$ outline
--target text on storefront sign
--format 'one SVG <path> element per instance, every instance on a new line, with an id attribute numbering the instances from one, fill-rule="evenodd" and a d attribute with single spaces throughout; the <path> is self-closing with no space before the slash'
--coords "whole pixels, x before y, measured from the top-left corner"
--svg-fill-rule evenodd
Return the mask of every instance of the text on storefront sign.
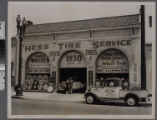
<path id="1" fill-rule="evenodd" d="M 116 41 L 96 41 L 92 43 L 92 44 L 94 48 L 105 47 L 118 46 L 127 46 L 131 45 L 131 40 L 120 40 Z"/>
<path id="2" fill-rule="evenodd" d="M 25 52 L 29 52 L 33 50 L 39 50 L 48 49 L 49 48 L 48 44 L 42 44 L 44 45 L 41 44 L 39 45 L 26 45 L 25 48 Z"/>

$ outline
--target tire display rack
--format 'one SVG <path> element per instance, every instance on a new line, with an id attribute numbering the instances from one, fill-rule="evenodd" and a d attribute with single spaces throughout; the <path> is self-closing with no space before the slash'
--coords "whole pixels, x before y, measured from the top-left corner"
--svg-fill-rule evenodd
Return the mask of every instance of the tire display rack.
<path id="1" fill-rule="evenodd" d="M 26 80 L 22 83 L 22 87 L 24 91 L 47 91 L 48 88 L 50 83 L 49 80 L 50 76 L 49 78 L 49 75 L 45 75 L 38 74 L 34 75 L 27 75 Z"/>

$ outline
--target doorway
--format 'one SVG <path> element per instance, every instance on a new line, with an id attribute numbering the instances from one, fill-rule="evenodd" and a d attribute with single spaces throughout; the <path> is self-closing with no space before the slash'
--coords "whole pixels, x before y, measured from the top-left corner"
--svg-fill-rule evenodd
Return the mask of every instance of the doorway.
<path id="1" fill-rule="evenodd" d="M 72 91 L 76 93 L 84 93 L 86 89 L 87 83 L 87 67 L 85 58 L 81 52 L 74 50 L 70 51 L 69 51 L 62 55 L 61 60 L 60 58 L 59 75 L 59 92 L 62 88 L 62 91 L 64 91 L 68 88 L 66 88 L 68 79 L 72 79 L 73 83 L 72 86 Z"/>
<path id="2" fill-rule="evenodd" d="M 86 68 L 61 68 L 60 71 L 60 83 L 64 82 L 71 77 L 73 81 L 73 92 L 82 93 L 84 93 L 86 89 L 86 84 L 87 84 L 86 80 L 87 76 Z"/>

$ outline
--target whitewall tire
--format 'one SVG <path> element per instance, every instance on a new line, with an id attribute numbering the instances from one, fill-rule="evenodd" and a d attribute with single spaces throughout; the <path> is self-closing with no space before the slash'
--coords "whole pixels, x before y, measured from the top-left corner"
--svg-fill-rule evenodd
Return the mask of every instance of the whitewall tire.
<path id="1" fill-rule="evenodd" d="M 89 104 L 93 104 L 95 101 L 95 99 L 93 95 L 87 95 L 86 98 L 86 103 Z"/>

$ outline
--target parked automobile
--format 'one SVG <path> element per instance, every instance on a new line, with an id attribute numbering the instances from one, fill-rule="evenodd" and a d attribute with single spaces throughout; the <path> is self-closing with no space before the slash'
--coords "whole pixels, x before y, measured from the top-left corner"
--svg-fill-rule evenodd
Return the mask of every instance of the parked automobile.
<path id="1" fill-rule="evenodd" d="M 73 89 L 73 91 L 80 90 L 80 89 L 84 88 L 85 85 L 82 83 L 78 81 L 73 81 L 72 91 Z M 66 85 L 65 81 L 62 81 L 59 86 L 59 90 L 65 91 L 66 87 Z"/>
<path id="2" fill-rule="evenodd" d="M 102 86 L 97 86 L 89 87 L 89 88 L 86 92 L 84 96 L 85 98 L 86 103 L 89 104 L 95 103 L 97 100 L 105 102 L 106 101 L 124 100 L 125 101 L 127 105 L 132 106 L 136 105 L 140 102 L 145 102 L 149 100 L 149 95 L 147 90 L 135 89 L 131 89 L 129 88 L 129 84 L 126 80 L 125 83 L 122 79 L 118 78 L 109 78 L 105 80 L 102 82 Z"/>
<path id="3" fill-rule="evenodd" d="M 75 82 L 74 80 L 72 89 L 74 90 L 78 90 L 82 89 L 85 85 L 80 82 L 76 81 Z"/>

